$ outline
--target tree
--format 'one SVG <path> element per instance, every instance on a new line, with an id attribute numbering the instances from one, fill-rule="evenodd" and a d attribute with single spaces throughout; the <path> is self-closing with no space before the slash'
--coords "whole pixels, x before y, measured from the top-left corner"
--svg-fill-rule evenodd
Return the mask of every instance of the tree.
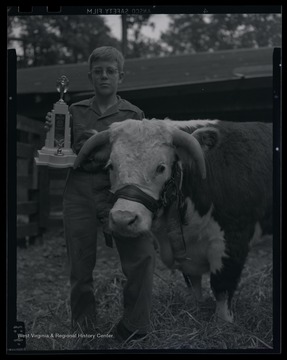
<path id="1" fill-rule="evenodd" d="M 126 58 L 134 58 L 154 56 L 158 56 L 163 54 L 163 50 L 161 45 L 156 41 L 146 37 L 142 32 L 142 28 L 145 26 L 155 27 L 155 23 L 151 20 L 152 14 L 144 14 L 142 15 L 122 15 L 122 51 Z"/>
<path id="2" fill-rule="evenodd" d="M 87 61 L 88 57 L 94 48 L 104 45 L 111 45 L 120 48 L 120 42 L 111 36 L 110 29 L 105 23 L 103 17 L 80 15 L 46 16 L 37 16 L 15 17 L 11 22 L 9 35 L 11 39 L 11 28 L 18 27 L 19 31 L 18 39 L 21 41 L 24 61 L 22 61 L 22 66 L 29 66 L 50 65 L 62 63 L 74 63 Z"/>
<path id="3" fill-rule="evenodd" d="M 206 15 L 198 14 L 177 14 L 175 15 L 170 15 L 171 23 L 168 31 L 161 36 L 162 44 L 168 48 L 171 54 L 176 54 L 191 53 L 203 51 L 213 51 L 230 49 L 263 47 L 266 46 L 281 46 L 281 14 L 210 14 Z"/>

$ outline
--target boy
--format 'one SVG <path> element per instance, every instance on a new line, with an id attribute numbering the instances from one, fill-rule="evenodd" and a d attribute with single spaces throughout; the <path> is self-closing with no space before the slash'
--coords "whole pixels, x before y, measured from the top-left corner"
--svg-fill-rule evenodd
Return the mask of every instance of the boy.
<path id="1" fill-rule="evenodd" d="M 95 315 L 95 303 L 92 273 L 96 262 L 97 240 L 97 226 L 96 217 L 103 223 L 104 231 L 107 231 L 108 214 L 110 207 L 108 201 L 110 184 L 108 171 L 104 169 L 109 155 L 100 149 L 94 156 L 87 160 L 81 168 L 76 170 L 70 169 L 68 175 L 63 197 L 63 207 L 64 225 L 70 271 L 72 325 L 77 324 L 88 331 L 95 331 L 94 325 Z M 124 59 L 121 53 L 113 47 L 101 47 L 95 49 L 89 57 L 89 70 L 88 77 L 93 85 L 95 94 L 93 98 L 72 104 L 69 110 L 71 114 L 73 150 L 78 153 L 84 142 L 96 131 L 102 131 L 108 128 L 110 124 L 128 119 L 144 119 L 144 114 L 139 108 L 120 98 L 117 94 L 118 85 L 122 82 L 124 75 L 123 69 Z M 150 239 L 132 240 L 123 238 L 114 239 L 119 253 L 123 272 L 128 279 L 124 289 L 124 312 L 123 317 L 116 327 L 115 335 L 122 340 L 125 340 L 135 333 L 133 338 L 140 338 L 146 335 L 149 329 L 152 288 L 152 281 L 155 258 L 153 243 Z M 45 129 L 49 131 L 51 113 L 47 113 Z"/>

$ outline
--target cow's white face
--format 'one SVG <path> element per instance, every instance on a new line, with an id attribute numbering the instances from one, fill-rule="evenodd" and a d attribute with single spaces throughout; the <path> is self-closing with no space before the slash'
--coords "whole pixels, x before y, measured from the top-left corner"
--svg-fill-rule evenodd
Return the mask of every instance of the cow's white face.
<path id="1" fill-rule="evenodd" d="M 110 212 L 109 224 L 111 229 L 115 234 L 127 237 L 137 237 L 151 230 L 153 214 L 157 208 L 157 201 L 165 183 L 171 176 L 173 164 L 177 157 L 184 163 L 198 170 L 202 179 L 206 179 L 206 170 L 204 154 L 200 144 L 194 136 L 176 128 L 176 124 L 170 121 L 152 120 L 145 119 L 141 121 L 129 120 L 112 124 L 109 129 L 95 134 L 87 140 L 81 149 L 74 163 L 74 169 L 80 166 L 83 162 L 96 148 L 110 143 L 109 151 L 110 157 L 107 166 L 110 170 L 111 190 L 116 193 L 114 198 L 118 199 Z M 103 162 L 104 151 L 94 156 Z"/>
<path id="2" fill-rule="evenodd" d="M 136 185 L 141 190 L 150 196 L 157 200 L 166 181 L 170 178 L 173 164 L 175 160 L 175 150 L 172 144 L 172 136 L 167 127 L 163 127 L 155 120 L 153 126 L 148 126 L 152 120 L 134 121 L 136 120 L 129 120 L 124 123 L 116 123 L 111 126 L 110 139 L 112 146 L 109 162 L 107 166 L 110 170 L 111 190 L 115 192 L 124 186 L 130 184 Z M 115 203 L 110 212 L 109 223 L 112 233 L 127 237 L 137 237 L 151 230 L 153 213 L 140 203 L 120 198 Z"/>

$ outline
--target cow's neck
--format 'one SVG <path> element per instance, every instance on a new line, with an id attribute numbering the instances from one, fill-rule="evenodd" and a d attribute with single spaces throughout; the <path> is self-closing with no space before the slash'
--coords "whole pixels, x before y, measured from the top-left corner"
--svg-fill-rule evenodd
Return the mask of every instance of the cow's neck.
<path id="1" fill-rule="evenodd" d="M 210 209 L 212 205 L 212 201 L 210 191 L 207 183 L 207 179 L 202 180 L 198 173 L 191 168 L 185 167 L 183 170 L 182 195 L 185 200 L 183 208 L 183 216 L 185 217 L 187 209 L 186 199 L 189 198 L 194 205 L 194 209 L 198 212 L 200 216 L 206 215 Z"/>

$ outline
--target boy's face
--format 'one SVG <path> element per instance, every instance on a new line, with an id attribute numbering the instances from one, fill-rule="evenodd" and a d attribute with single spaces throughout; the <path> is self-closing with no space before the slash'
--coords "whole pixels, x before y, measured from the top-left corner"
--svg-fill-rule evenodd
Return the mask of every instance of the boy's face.
<path id="1" fill-rule="evenodd" d="M 118 89 L 118 85 L 122 82 L 124 73 L 119 71 L 118 65 L 116 61 L 103 61 L 99 60 L 92 63 L 91 69 L 88 75 L 89 79 L 93 85 L 96 94 L 109 97 L 110 96 L 116 94 Z"/>

